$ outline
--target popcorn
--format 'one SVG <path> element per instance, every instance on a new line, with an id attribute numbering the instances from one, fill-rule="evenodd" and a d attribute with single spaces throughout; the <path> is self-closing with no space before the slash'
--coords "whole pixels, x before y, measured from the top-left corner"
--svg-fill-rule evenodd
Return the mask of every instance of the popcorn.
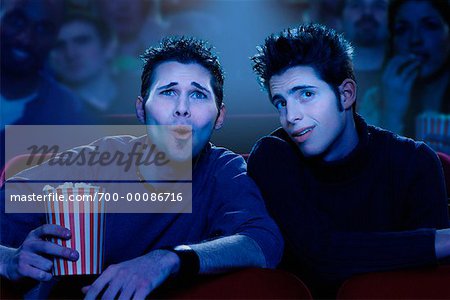
<path id="1" fill-rule="evenodd" d="M 47 223 L 59 225 L 67 228 L 71 230 L 72 235 L 71 239 L 67 240 L 53 238 L 52 241 L 59 245 L 77 250 L 80 254 L 80 258 L 75 262 L 68 261 L 63 259 L 55 258 L 53 272 L 54 276 L 65 275 L 98 274 L 102 272 L 104 245 L 105 208 L 103 202 L 98 200 L 98 193 L 104 192 L 104 188 L 85 183 L 77 183 L 67 182 L 55 188 L 47 184 L 42 190 L 48 194 L 54 194 L 53 199 L 62 199 L 57 201 L 47 201 Z"/>

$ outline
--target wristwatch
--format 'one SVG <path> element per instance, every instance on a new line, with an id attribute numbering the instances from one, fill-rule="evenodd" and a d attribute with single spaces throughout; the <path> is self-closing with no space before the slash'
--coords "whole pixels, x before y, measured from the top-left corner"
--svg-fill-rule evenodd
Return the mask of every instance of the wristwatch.
<path id="1" fill-rule="evenodd" d="M 170 247 L 163 247 L 159 249 L 163 250 L 167 250 L 175 253 L 179 257 L 180 263 L 179 269 L 175 277 L 183 280 L 186 279 L 191 279 L 198 275 L 200 268 L 200 262 L 198 254 L 189 246 L 185 245 L 181 245 L 173 247 L 169 246 Z"/>

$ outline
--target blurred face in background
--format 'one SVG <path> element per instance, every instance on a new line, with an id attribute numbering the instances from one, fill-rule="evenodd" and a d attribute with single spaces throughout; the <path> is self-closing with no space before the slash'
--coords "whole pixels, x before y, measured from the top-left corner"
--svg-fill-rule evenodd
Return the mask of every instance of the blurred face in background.
<path id="1" fill-rule="evenodd" d="M 393 42 L 394 55 L 412 55 L 420 61 L 420 66 L 419 77 L 424 78 L 431 76 L 445 66 L 449 53 L 449 26 L 445 21 L 441 14 L 427 1 L 413 0 L 404 3 L 399 9 L 394 19 L 393 30 L 392 34 Z"/>
<path id="2" fill-rule="evenodd" d="M 388 4 L 387 0 L 346 0 L 345 3 L 342 16 L 342 23 L 343 29 L 347 38 L 357 45 L 365 47 L 374 47 L 386 42 L 388 29 L 387 28 L 387 12 Z"/>
<path id="3" fill-rule="evenodd" d="M 100 0 L 99 3 L 100 7 L 100 11 L 104 20 L 117 35 L 121 41 L 128 41 L 136 39 L 139 34 L 143 24 L 146 18 L 149 4 L 142 0 Z"/>
<path id="4" fill-rule="evenodd" d="M 46 59 L 50 51 L 54 44 L 61 16 L 63 11 L 62 1 L 16 1 L 12 7 L 2 17 L 0 29 L 1 66 L 3 71 L 7 73 L 19 75 L 36 75 L 43 66 Z"/>
<path id="5" fill-rule="evenodd" d="M 58 34 L 56 47 L 51 54 L 51 64 L 57 75 L 64 82 L 70 85 L 75 85 L 84 83 L 98 76 L 104 69 L 108 67 L 108 62 L 112 57 L 112 46 L 106 41 L 102 41 L 99 33 L 93 24 L 82 20 L 76 20 L 64 24 L 61 28 Z"/>

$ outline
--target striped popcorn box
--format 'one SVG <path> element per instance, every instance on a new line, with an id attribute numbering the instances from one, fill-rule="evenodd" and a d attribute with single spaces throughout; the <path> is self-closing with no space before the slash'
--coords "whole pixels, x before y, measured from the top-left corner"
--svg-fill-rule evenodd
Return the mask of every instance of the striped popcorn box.
<path id="1" fill-rule="evenodd" d="M 99 198 L 98 193 L 104 192 L 103 188 L 83 183 L 69 183 L 67 182 L 55 188 L 48 185 L 42 189 L 48 194 L 53 194 L 52 199 L 58 199 L 63 201 L 48 201 L 46 207 L 47 211 L 46 215 L 48 224 L 54 224 L 63 226 L 71 230 L 72 235 L 71 239 L 67 240 L 52 238 L 51 240 L 59 245 L 77 250 L 80 255 L 78 260 L 74 262 L 59 258 L 54 258 L 53 276 L 70 275 L 101 274 L 104 255 L 104 232 L 105 224 L 104 203 L 98 200 Z"/>
<path id="2" fill-rule="evenodd" d="M 446 153 L 450 153 L 450 115 L 433 113 L 428 112 L 421 115 L 417 117 L 416 122 L 416 139 L 421 140 L 425 142 L 436 151 L 438 151 Z"/>

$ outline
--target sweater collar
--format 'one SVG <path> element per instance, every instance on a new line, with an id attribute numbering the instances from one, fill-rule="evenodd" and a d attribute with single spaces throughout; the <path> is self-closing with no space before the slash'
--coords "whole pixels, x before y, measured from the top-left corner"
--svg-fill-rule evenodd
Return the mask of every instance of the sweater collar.
<path id="1" fill-rule="evenodd" d="M 299 158 L 302 164 L 306 164 L 312 172 L 314 176 L 324 181 L 333 182 L 340 182 L 349 180 L 362 171 L 366 166 L 369 156 L 369 133 L 367 124 L 362 117 L 356 114 L 355 119 L 355 124 L 359 139 L 359 141 L 355 148 L 346 156 L 342 159 L 330 162 L 326 162 L 319 156 L 307 158 L 301 152 L 296 144 L 292 141 L 287 133 L 281 128 L 272 133 L 273 136 L 276 136 L 288 142 Z"/>

